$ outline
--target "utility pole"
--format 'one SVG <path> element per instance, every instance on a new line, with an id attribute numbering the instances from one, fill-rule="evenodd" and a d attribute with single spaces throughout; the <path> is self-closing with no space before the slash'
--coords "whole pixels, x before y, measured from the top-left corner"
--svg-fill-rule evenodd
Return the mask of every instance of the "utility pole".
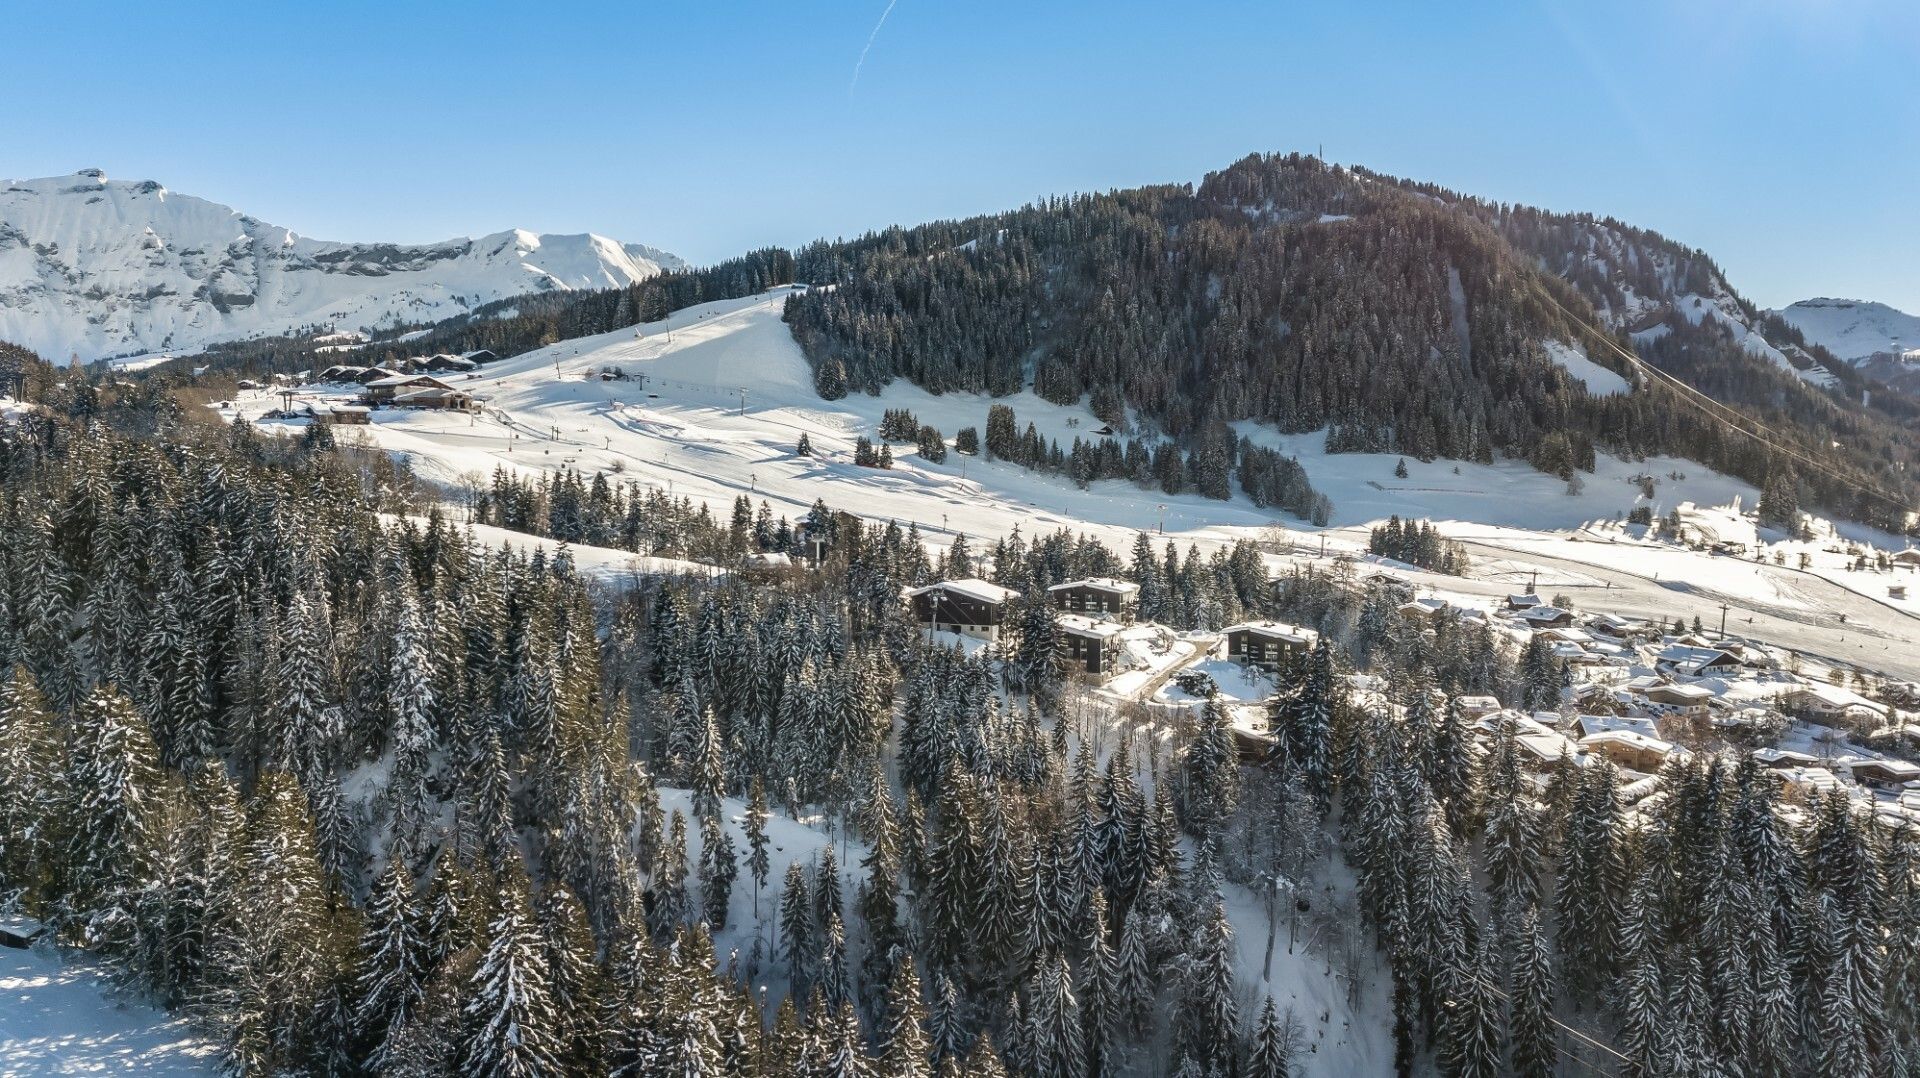
<path id="1" fill-rule="evenodd" d="M 1538 571 L 1536 567 L 1531 573 L 1529 588 L 1528 590 L 1529 594 L 1537 594 L 1537 579 Z"/>
<path id="2" fill-rule="evenodd" d="M 1720 635 L 1724 638 L 1726 630 L 1726 621 L 1729 608 L 1729 604 L 1724 601 L 1720 605 L 1721 616 L 1720 627 Z"/>

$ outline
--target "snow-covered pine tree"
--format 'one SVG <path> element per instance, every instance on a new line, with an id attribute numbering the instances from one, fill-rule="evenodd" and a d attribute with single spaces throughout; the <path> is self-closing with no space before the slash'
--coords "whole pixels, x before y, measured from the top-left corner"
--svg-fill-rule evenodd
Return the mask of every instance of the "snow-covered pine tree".
<path id="1" fill-rule="evenodd" d="M 487 943 L 468 985 L 462 1012 L 468 1035 L 461 1052 L 461 1073 L 482 1078 L 541 1078 L 558 1073 L 559 1022 L 550 993 L 550 975 L 545 947 L 538 927 L 528 909 L 525 878 L 510 870 L 503 875 L 498 912 L 489 926 Z"/>
<path id="2" fill-rule="evenodd" d="M 428 953 L 423 911 L 418 908 L 413 879 L 402 858 L 394 857 L 376 879 L 366 907 L 360 949 L 363 958 L 358 983 L 359 1002 L 355 1017 L 360 1034 L 371 1047 L 366 1061 L 369 1068 L 377 1071 L 386 1064 L 393 1051 L 392 1034 L 403 1026 L 426 993 Z"/>

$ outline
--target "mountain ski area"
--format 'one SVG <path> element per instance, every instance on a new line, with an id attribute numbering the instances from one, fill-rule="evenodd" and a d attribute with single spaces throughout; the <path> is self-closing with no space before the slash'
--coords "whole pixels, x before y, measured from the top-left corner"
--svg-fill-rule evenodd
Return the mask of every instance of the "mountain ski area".
<path id="1" fill-rule="evenodd" d="M 1082 194 L 694 265 L 644 245 L 517 230 L 429 245 L 318 242 L 216 203 L 91 171 L 0 186 L 0 1074 L 817 1078 L 1264 1078 L 1355 1075 L 1906 1076 L 1920 1064 L 1920 322 L 1882 304 L 1820 298 L 1769 311 L 1744 298 L 1707 253 L 1613 218 L 1531 209 L 1304 155 L 1254 154 L 1191 182 Z"/>

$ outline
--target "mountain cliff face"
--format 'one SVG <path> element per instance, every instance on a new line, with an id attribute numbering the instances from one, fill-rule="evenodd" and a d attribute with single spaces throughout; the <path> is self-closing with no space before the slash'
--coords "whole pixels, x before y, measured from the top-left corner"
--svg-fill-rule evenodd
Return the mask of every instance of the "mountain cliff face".
<path id="1" fill-rule="evenodd" d="M 196 347 L 207 343 L 314 327 L 358 330 L 448 318 L 492 300 L 539 291 L 621 287 L 683 265 L 679 259 L 657 250 L 592 235 L 542 235 L 516 230 L 425 245 L 329 242 L 310 239 L 219 204 L 171 192 L 154 181 L 112 181 L 97 169 L 62 177 L 5 182 L 0 188 L 0 339 L 26 345 L 55 362 Z"/>

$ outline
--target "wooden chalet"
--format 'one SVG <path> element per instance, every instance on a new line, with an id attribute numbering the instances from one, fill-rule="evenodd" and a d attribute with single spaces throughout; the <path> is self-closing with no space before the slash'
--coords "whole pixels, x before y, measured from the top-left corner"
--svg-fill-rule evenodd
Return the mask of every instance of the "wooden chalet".
<path id="1" fill-rule="evenodd" d="M 1064 612 L 1129 623 L 1134 619 L 1138 585 L 1128 581 L 1111 578 L 1090 578 L 1054 585 L 1047 590 L 1055 608 Z"/>
<path id="2" fill-rule="evenodd" d="M 1270 669 L 1279 667 L 1288 657 L 1304 653 L 1314 647 L 1319 636 L 1314 630 L 1278 622 L 1264 621 L 1244 623 L 1229 627 L 1223 633 L 1226 644 L 1226 656 L 1230 661 Z"/>
<path id="3" fill-rule="evenodd" d="M 1120 623 L 1079 614 L 1060 614 L 1056 619 L 1059 635 L 1059 654 L 1068 674 L 1096 681 L 1104 681 L 1120 671 L 1121 659 L 1119 635 L 1125 627 Z"/>
<path id="4" fill-rule="evenodd" d="M 1011 601 L 1018 598 L 1021 593 L 975 578 L 943 581 L 920 588 L 907 589 L 904 594 L 911 606 L 915 620 L 925 629 L 950 632 L 985 640 L 999 640 Z"/>

